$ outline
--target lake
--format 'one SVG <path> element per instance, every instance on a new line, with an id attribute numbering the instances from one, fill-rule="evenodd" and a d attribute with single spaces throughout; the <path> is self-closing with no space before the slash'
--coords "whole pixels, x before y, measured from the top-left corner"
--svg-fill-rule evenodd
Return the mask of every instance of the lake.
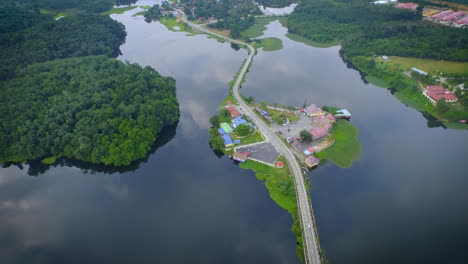
<path id="1" fill-rule="evenodd" d="M 113 18 L 125 24 L 128 35 L 118 59 L 153 67 L 162 74 L 174 77 L 177 81 L 177 96 L 180 103 L 181 117 L 177 126 L 167 129 L 147 158 L 127 167 L 114 169 L 72 161 L 62 160 L 59 165 L 48 167 L 35 162 L 21 167 L 0 168 L 0 263 L 300 263 L 296 253 L 295 238 L 291 230 L 292 218 L 271 200 L 263 183 L 257 180 L 253 172 L 241 169 L 225 156 L 218 158 L 208 146 L 208 121 L 228 91 L 228 84 L 247 55 L 244 49 L 236 51 L 227 43 L 220 43 L 203 35 L 187 36 L 182 32 L 171 32 L 157 22 L 148 24 L 140 17 L 131 17 L 141 9 L 134 9 Z M 363 155 L 351 168 L 343 169 L 328 162 L 308 174 L 311 180 L 311 195 L 321 243 L 331 263 L 460 263 L 468 257 L 462 239 L 468 235 L 468 215 L 466 193 L 468 182 L 466 161 L 468 146 L 466 131 L 447 130 L 428 120 L 420 113 L 402 104 L 387 90 L 363 82 L 357 71 L 347 68 L 339 56 L 339 46 L 320 50 L 285 38 L 286 29 L 277 22 L 272 22 L 264 36 L 282 38 L 284 49 L 273 52 L 258 52 L 241 91 L 245 95 L 273 103 L 296 105 L 315 103 L 346 108 L 353 114 L 351 122 L 359 128 Z M 154 2 L 146 0 L 141 5 Z"/>

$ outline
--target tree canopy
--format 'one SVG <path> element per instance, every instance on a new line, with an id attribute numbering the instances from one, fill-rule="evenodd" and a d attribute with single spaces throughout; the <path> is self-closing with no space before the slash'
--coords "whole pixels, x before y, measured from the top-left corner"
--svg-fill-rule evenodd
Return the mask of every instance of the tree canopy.
<path id="1" fill-rule="evenodd" d="M 1 83 L 2 95 L 0 99 L 0 162 L 11 161 L 19 161 L 47 156 L 64 156 L 94 163 L 103 163 L 109 165 L 128 165 L 131 161 L 144 157 L 163 127 L 177 122 L 179 115 L 178 105 L 175 95 L 175 80 L 169 77 L 164 77 L 149 67 L 142 68 L 135 64 L 125 64 L 119 61 L 102 56 L 92 57 L 72 58 L 31 65 L 24 69 L 19 70 L 15 78 Z"/>
<path id="2" fill-rule="evenodd" d="M 290 32 L 320 42 L 329 42 L 340 39 L 342 43 L 342 52 L 345 58 L 358 55 L 365 56 L 379 55 L 383 54 L 389 55 L 428 58 L 461 61 L 468 61 L 468 35 L 465 29 L 446 27 L 422 22 L 416 13 L 408 10 L 394 8 L 390 5 L 374 5 L 365 0 L 338 1 L 330 0 L 304 0 L 290 16 L 288 22 L 288 28 Z"/>
<path id="3" fill-rule="evenodd" d="M 110 56 L 115 56 L 119 51 L 119 46 L 124 43 L 126 34 L 124 26 L 120 23 L 113 20 L 107 16 L 88 14 L 66 17 L 57 21 L 51 20 L 25 30 L 9 34 L 0 35 L 0 59 L 3 63 L 0 67 L 0 79 L 4 79 L 11 75 L 17 67 L 26 65 L 32 63 L 65 58 L 104 54 Z"/>

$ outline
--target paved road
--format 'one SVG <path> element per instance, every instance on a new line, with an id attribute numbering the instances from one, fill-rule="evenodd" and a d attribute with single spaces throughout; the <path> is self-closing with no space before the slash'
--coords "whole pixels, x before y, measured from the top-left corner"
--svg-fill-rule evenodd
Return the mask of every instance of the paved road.
<path id="1" fill-rule="evenodd" d="M 253 47 L 246 43 L 226 37 L 208 30 L 187 20 L 185 15 L 181 10 L 177 10 L 182 14 L 182 20 L 190 26 L 198 30 L 224 39 L 232 43 L 248 47 L 249 55 L 244 63 L 235 81 L 233 88 L 233 95 L 245 111 L 246 115 L 250 117 L 266 137 L 273 145 L 287 160 L 293 174 L 296 189 L 298 208 L 298 212 L 302 227 L 306 263 L 321 264 L 321 259 L 319 253 L 319 247 L 317 239 L 316 231 L 314 227 L 312 207 L 309 202 L 304 180 L 300 167 L 290 149 L 282 142 L 268 125 L 254 113 L 251 107 L 246 104 L 240 95 L 239 92 L 240 85 L 252 61 L 255 51 Z"/>

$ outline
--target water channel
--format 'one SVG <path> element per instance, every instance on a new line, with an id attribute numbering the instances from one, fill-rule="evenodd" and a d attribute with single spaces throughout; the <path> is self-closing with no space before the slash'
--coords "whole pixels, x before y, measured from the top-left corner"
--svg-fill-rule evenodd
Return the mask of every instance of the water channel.
<path id="1" fill-rule="evenodd" d="M 218 158 L 208 146 L 208 120 L 227 93 L 227 85 L 247 55 L 245 50 L 234 51 L 228 43 L 220 43 L 203 35 L 187 36 L 181 32 L 171 32 L 159 23 L 145 23 L 142 17 L 131 17 L 140 10 L 135 9 L 113 18 L 125 24 L 128 35 L 119 59 L 153 67 L 164 75 L 169 75 L 177 79 L 177 94 L 181 108 L 181 119 L 176 127 L 168 130 L 148 158 L 128 167 L 117 170 L 69 161 L 62 161 L 58 166 L 44 167 L 34 164 L 0 169 L 0 263 L 299 263 L 295 248 L 295 238 L 290 230 L 292 218 L 271 200 L 263 183 L 257 180 L 252 172 L 241 169 L 226 157 Z M 285 38 L 286 29 L 277 22 L 272 22 L 264 36 L 282 38 L 284 49 L 273 52 L 258 52 L 241 91 L 244 95 L 274 103 L 301 105 L 305 102 L 346 107 L 353 115 L 352 121 L 360 130 L 359 138 L 363 146 L 363 156 L 350 168 L 342 169 L 329 162 L 309 173 L 312 199 L 322 247 L 331 263 L 458 263 L 467 258 L 463 240 L 468 234 L 468 217 L 466 191 L 468 184 L 466 159 L 468 148 L 466 131 L 449 130 L 431 125 L 420 113 L 403 105 L 386 90 L 364 83 L 357 72 L 346 67 L 338 55 L 339 47 L 324 49 L 314 48 Z"/>

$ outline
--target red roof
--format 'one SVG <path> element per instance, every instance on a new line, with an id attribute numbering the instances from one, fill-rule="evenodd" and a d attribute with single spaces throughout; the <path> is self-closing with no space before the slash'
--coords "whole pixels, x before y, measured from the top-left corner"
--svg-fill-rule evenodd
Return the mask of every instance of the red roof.
<path id="1" fill-rule="evenodd" d="M 320 138 L 328 134 L 328 129 L 327 129 L 323 127 L 319 127 L 319 128 L 309 130 L 309 131 L 312 136 L 313 140 L 315 140 Z"/>
<path id="2" fill-rule="evenodd" d="M 415 9 L 418 5 L 414 3 L 400 3 L 402 4 L 398 4 L 396 7 L 396 8 L 409 9 Z"/>
<path id="3" fill-rule="evenodd" d="M 427 86 L 426 91 L 427 96 L 428 96 L 433 99 L 433 100 L 438 101 L 443 98 L 447 101 L 452 100 L 458 100 L 458 98 L 449 91 L 445 89 L 441 86 L 437 85 L 430 85 L 432 86 Z"/>
<path id="4" fill-rule="evenodd" d="M 282 161 L 278 161 L 277 164 L 278 167 L 283 167 L 284 163 Z"/>
<path id="5" fill-rule="evenodd" d="M 312 147 L 308 147 L 307 150 L 312 153 L 316 152 L 314 151 L 316 150 Z"/>
<path id="6" fill-rule="evenodd" d="M 228 102 L 227 100 L 227 104 L 232 104 L 232 101 L 229 100 Z"/>
<path id="7" fill-rule="evenodd" d="M 234 118 L 240 115 L 239 111 L 233 106 L 229 106 L 225 108 L 230 112 L 232 118 Z"/>
<path id="8" fill-rule="evenodd" d="M 305 161 L 309 166 L 314 166 L 318 164 L 319 163 L 319 159 L 317 159 L 317 158 L 313 156 L 310 156 L 306 158 Z"/>

